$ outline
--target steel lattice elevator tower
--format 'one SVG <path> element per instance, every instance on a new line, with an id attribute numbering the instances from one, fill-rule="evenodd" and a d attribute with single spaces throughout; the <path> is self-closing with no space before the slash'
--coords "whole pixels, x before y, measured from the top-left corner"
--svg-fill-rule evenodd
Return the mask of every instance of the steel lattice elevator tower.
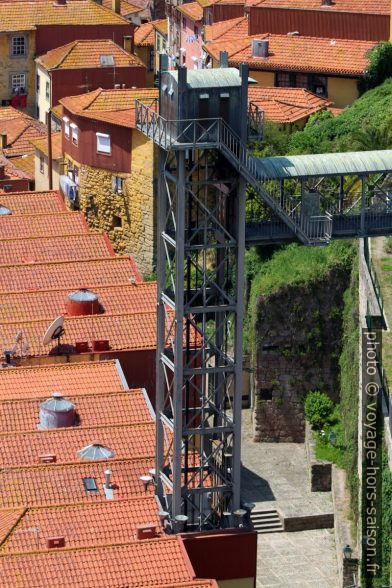
<path id="1" fill-rule="evenodd" d="M 216 126 L 223 115 L 235 117 L 240 123 L 238 134 L 246 142 L 248 70 L 242 66 L 240 77 L 237 70 L 217 70 L 213 79 L 209 71 L 187 72 L 185 68 L 161 74 L 160 116 L 155 121 L 162 139 L 155 139 L 159 146 L 159 174 L 157 212 L 158 285 L 157 394 L 156 403 L 157 425 L 156 470 L 157 493 L 162 505 L 170 514 L 172 519 L 179 515 L 188 516 L 188 529 L 216 528 L 222 526 L 224 513 L 231 513 L 240 507 L 242 338 L 244 302 L 245 206 L 245 182 L 214 145 Z M 220 78 L 225 76 L 238 78 L 234 86 L 225 85 Z M 198 117 L 188 117 L 191 109 L 199 109 Z"/>

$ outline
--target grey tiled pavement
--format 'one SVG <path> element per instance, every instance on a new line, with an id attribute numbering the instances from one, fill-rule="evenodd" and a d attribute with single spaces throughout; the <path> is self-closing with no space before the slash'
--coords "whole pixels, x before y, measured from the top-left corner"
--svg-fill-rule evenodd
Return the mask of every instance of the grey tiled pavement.
<path id="1" fill-rule="evenodd" d="M 251 410 L 244 410 L 242 417 L 242 465 L 243 463 L 241 494 L 244 500 L 256 503 L 256 510 L 265 510 L 278 507 L 285 512 L 294 512 L 298 514 L 311 514 L 332 512 L 332 501 L 330 493 L 314 493 L 310 492 L 304 444 L 291 443 L 253 443 L 251 433 Z M 333 528 L 307 531 L 260 534 L 258 538 L 258 565 L 257 588 L 287 588 L 294 586 L 321 588 L 334 588 L 338 586 L 337 566 Z"/>

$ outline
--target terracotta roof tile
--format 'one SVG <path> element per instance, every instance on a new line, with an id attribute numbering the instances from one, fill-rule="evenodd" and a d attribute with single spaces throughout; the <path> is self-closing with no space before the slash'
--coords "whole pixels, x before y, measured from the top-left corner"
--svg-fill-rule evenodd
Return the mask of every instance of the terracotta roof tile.
<path id="1" fill-rule="evenodd" d="M 144 495 L 143 487 L 139 478 L 154 467 L 154 458 L 147 459 L 104 460 L 73 464 L 57 464 L 7 468 L 0 471 L 0 508 L 10 508 L 26 506 L 44 506 L 65 504 L 91 503 L 104 500 L 105 496 L 103 485 L 105 477 L 103 472 L 109 468 L 112 472 L 112 481 L 117 487 L 114 491 L 114 499 L 118 500 Z M 87 477 L 95 478 L 98 488 L 98 492 L 87 492 L 82 481 Z M 152 488 L 148 493 L 153 493 Z"/>
<path id="2" fill-rule="evenodd" d="M 374 0 L 362 0 L 359 2 L 356 0 L 335 0 L 329 5 L 324 5 L 318 0 L 247 0 L 245 5 L 256 5 L 262 8 L 266 7 L 285 8 L 308 10 L 315 10 L 329 12 L 346 12 L 380 14 L 390 15 L 390 4 L 389 0 L 379 0 L 375 3 Z"/>
<path id="3" fill-rule="evenodd" d="M 66 289 L 91 288 L 113 284 L 129 283 L 134 280 L 141 281 L 140 273 L 134 261 L 128 257 L 111 258 L 94 260 L 67 261 L 29 265 L 17 265 L 3 266 L 0 273 L 0 292 L 11 292 L 31 290 Z"/>
<path id="4" fill-rule="evenodd" d="M 142 61 L 137 56 L 126 51 L 110 39 L 96 40 L 78 40 L 54 49 L 37 58 L 36 61 L 47 70 L 68 69 L 102 68 L 101 57 L 103 55 L 111 55 L 114 59 L 115 67 L 145 67 Z"/>
<path id="5" fill-rule="evenodd" d="M 287 88 L 271 87 L 250 86 L 248 90 L 248 100 L 263 110 L 265 117 L 270 120 L 277 123 L 292 123 L 330 106 L 331 102 L 309 91 L 302 88 Z"/>
<path id="6" fill-rule="evenodd" d="M 8 157 L 22 155 L 33 152 L 33 148 L 30 142 L 33 139 L 46 135 L 46 126 L 42 123 L 34 119 L 23 113 L 18 116 L 7 108 L 5 114 L 0 115 L 0 134 L 6 134 L 7 138 L 6 147 L 1 151 Z M 7 118 L 7 112 L 11 118 Z M 0 3 L 0 16 L 1 14 L 1 5 Z M 1 15 L 0 18 L 1 23 Z"/>
<path id="7" fill-rule="evenodd" d="M 52 191 L 22 192 L 17 192 L 2 194 L 0 198 L 0 203 L 10 209 L 13 214 L 31 214 L 48 213 L 63 212 L 67 210 L 62 199 L 58 191 Z"/>
<path id="8" fill-rule="evenodd" d="M 5 156 L 0 153 L 0 166 L 4 166 L 4 176 L 2 179 L 3 182 L 8 180 L 17 179 L 34 179 L 34 171 L 32 175 L 27 173 L 21 169 L 19 165 L 22 158 L 16 157 L 8 160 Z"/>
<path id="9" fill-rule="evenodd" d="M 159 20 L 153 21 L 153 26 L 161 35 L 166 36 L 167 36 L 168 30 L 168 20 L 166 19 L 161 19 L 163 20 Z"/>
<path id="10" fill-rule="evenodd" d="M 118 25 L 123 25 L 127 23 L 122 17 L 107 9 L 100 6 L 94 2 L 87 0 L 69 0 L 65 6 L 58 6 L 51 0 L 43 0 L 39 2 L 14 2 L 11 4 L 0 4 L 0 32 L 12 31 L 33 30 L 38 26 L 51 25 L 74 25 L 83 26 L 99 24 Z"/>
<path id="11" fill-rule="evenodd" d="M 133 3 L 126 0 L 121 0 L 120 5 L 120 12 L 123 17 L 127 17 L 133 14 L 140 12 L 143 8 Z M 112 0 L 102 0 L 102 5 L 106 8 L 111 9 L 112 7 Z"/>
<path id="12" fill-rule="evenodd" d="M 65 303 L 70 289 L 44 291 L 12 293 L 12 295 L 0 293 L 0 323 L 16 321 L 26 321 L 32 318 L 51 320 L 52 317 L 67 313 Z M 154 312 L 156 308 L 156 282 L 143 282 L 136 284 L 126 284 L 95 288 L 94 292 L 98 295 L 100 304 L 106 314 L 114 314 L 134 312 Z M 2 243 L 0 241 L 0 252 Z"/>
<path id="13" fill-rule="evenodd" d="M 61 337 L 61 345 L 74 347 L 77 341 L 87 341 L 90 347 L 93 340 L 109 340 L 110 351 L 152 349 L 156 349 L 156 311 L 152 312 L 112 315 L 98 315 L 78 317 L 66 317 L 64 323 L 65 334 Z M 23 335 L 23 343 L 28 343 L 29 347 L 27 355 L 35 357 L 42 356 L 47 356 L 49 352 L 55 353 L 57 342 L 53 341 L 47 346 L 42 346 L 42 339 L 48 327 L 52 321 L 38 320 L 39 321 L 3 323 L 1 327 L 1 339 L 5 349 L 13 347 L 16 333 L 21 331 Z M 20 356 L 16 351 L 16 357 Z"/>
<path id="14" fill-rule="evenodd" d="M 32 466 L 41 464 L 40 456 L 49 454 L 56 456 L 56 463 L 62 464 L 79 462 L 84 463 L 88 461 L 80 458 L 77 452 L 93 443 L 98 443 L 113 450 L 115 459 L 125 459 L 129 457 L 133 459 L 153 458 L 155 454 L 155 427 L 151 419 L 145 424 L 100 426 L 95 428 L 79 427 L 64 428 L 48 430 L 41 430 L 19 433 L 0 434 L 0 452 L 2 467 Z M 48 468 L 53 466 L 49 463 Z"/>
<path id="15" fill-rule="evenodd" d="M 35 178 L 35 159 L 34 154 L 29 154 L 13 157 L 10 161 L 15 166 L 16 170 L 24 175 L 33 181 Z"/>
<path id="16" fill-rule="evenodd" d="M 193 21 L 197 22 L 202 20 L 203 16 L 203 10 L 199 3 L 195 1 L 196 2 L 191 2 L 178 6 L 177 5 L 177 10 L 183 14 L 188 18 Z"/>
<path id="17" fill-rule="evenodd" d="M 150 21 L 152 22 L 145 23 L 140 26 L 135 30 L 134 37 L 134 42 L 136 46 L 154 46 L 155 42 L 155 35 L 153 23 L 155 21 Z"/>
<path id="18" fill-rule="evenodd" d="M 15 586 L 16 577 L 21 586 L 30 586 L 36 588 L 55 586 L 78 588 L 91 588 L 91 586 L 126 586 L 139 587 L 150 586 L 172 587 L 177 583 L 191 581 L 194 576 L 191 566 L 186 563 L 180 537 L 166 538 L 145 541 L 136 541 L 127 545 L 73 550 L 58 550 L 50 552 L 32 554 L 3 556 L 0 561 L 0 570 L 5 586 Z"/>
<path id="19" fill-rule="evenodd" d="M 0 217 L 0 239 L 37 237 L 70 235 L 80 233 L 88 233 L 88 227 L 82 213 L 78 212 L 60 212 L 56 213 L 33 215 L 17 215 L 13 214 Z"/>
<path id="20" fill-rule="evenodd" d="M 314 37 L 261 34 L 234 41 L 227 46 L 228 40 L 208 44 L 204 47 L 215 59 L 219 59 L 219 52 L 228 49 L 229 53 L 229 65 L 234 66 L 244 62 L 249 65 L 250 70 L 256 70 L 275 71 L 280 70 L 312 72 L 323 74 L 343 74 L 351 76 L 361 76 L 369 62 L 368 53 L 377 43 L 368 41 L 341 39 L 312 38 Z M 265 39 L 269 41 L 269 57 L 252 57 L 252 39 Z"/>
<path id="21" fill-rule="evenodd" d="M 118 371 L 116 361 L 103 361 L 97 362 L 59 364 L 37 367 L 24 367 L 4 369 L 0 370 L 0 399 L 21 399 L 44 398 L 48 397 L 55 391 L 59 391 L 65 396 L 76 396 L 97 393 L 105 393 L 109 390 L 116 390 L 124 388 L 123 384 Z"/>
<path id="22" fill-rule="evenodd" d="M 25 512 L 25 508 L 20 508 L 18 509 L 8 509 L 0 510 L 0 545 L 3 543 L 16 524 L 20 519 Z"/>
<path id="23" fill-rule="evenodd" d="M 217 22 L 212 25 L 206 25 L 204 31 L 205 29 L 204 37 L 206 42 L 218 41 L 222 41 L 226 38 L 231 41 L 237 39 L 242 39 L 248 35 L 248 18 L 244 17 L 236 18 Z"/>
<path id="24" fill-rule="evenodd" d="M 59 132 L 52 133 L 52 159 L 57 160 L 62 159 L 63 155 L 62 146 L 62 135 L 61 131 Z M 43 137 L 31 140 L 31 144 L 37 149 L 43 153 L 48 157 L 48 143 L 47 136 Z"/>
<path id="25" fill-rule="evenodd" d="M 6 554 L 38 551 L 47 551 L 47 537 L 65 536 L 66 547 L 70 549 L 75 548 L 128 543 L 136 539 L 136 525 L 146 523 L 155 523 L 160 530 L 159 520 L 157 514 L 157 504 L 155 498 L 151 496 L 146 496 L 120 501 L 109 501 L 78 505 L 21 510 L 14 510 L 0 511 L 0 528 L 4 526 L 4 531 L 11 528 L 19 521 L 7 540 L 0 549 L 2 554 Z M 40 529 L 36 534 L 32 529 Z"/>
<path id="26" fill-rule="evenodd" d="M 0 239 L 0 265 L 4 265 L 41 262 L 89 259 L 93 259 L 109 257 L 114 257 L 113 251 L 110 246 L 107 239 L 104 234 L 94 233 L 83 234 L 47 237 L 36 237 L 21 239 L 10 239 L 4 240 Z"/>
<path id="27" fill-rule="evenodd" d="M 114 124 L 131 128 L 135 128 L 135 100 L 139 99 L 145 102 L 158 98 L 158 90 L 154 88 L 126 89 L 100 89 L 83 95 L 67 97 L 60 100 L 61 104 L 72 113 L 81 116 L 92 119 L 105 121 Z"/>
<path id="28" fill-rule="evenodd" d="M 137 390 L 108 392 L 100 390 L 93 394 L 85 394 L 81 386 L 77 396 L 72 393 L 65 396 L 75 405 L 81 427 L 87 427 L 119 425 L 129 423 L 134 424 L 142 422 L 148 422 L 151 417 L 142 389 Z M 0 400 L 0 429 L 3 433 L 33 431 L 37 429 L 40 405 L 45 400 L 51 396 L 45 393 L 41 398 Z"/>

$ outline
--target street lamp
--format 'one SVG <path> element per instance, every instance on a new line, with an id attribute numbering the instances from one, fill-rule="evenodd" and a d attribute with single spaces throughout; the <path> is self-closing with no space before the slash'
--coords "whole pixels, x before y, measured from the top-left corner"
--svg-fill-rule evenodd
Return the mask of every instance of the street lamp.
<path id="1" fill-rule="evenodd" d="M 349 544 L 347 544 L 343 549 L 343 553 L 344 559 L 351 559 L 351 558 L 353 551 Z"/>

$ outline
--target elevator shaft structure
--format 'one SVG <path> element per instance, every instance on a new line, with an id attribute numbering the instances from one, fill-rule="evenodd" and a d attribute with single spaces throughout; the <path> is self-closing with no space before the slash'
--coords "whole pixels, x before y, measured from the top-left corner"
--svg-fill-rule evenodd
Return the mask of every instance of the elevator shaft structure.
<path id="1" fill-rule="evenodd" d="M 242 339 L 244 301 L 245 205 L 245 182 L 220 152 L 210 146 L 211 121 L 231 103 L 235 108 L 232 117 L 245 122 L 244 128 L 237 131 L 246 133 L 248 71 L 244 66 L 239 77 L 238 70 L 219 70 L 217 75 L 205 82 L 205 72 L 188 72 L 185 68 L 162 74 L 160 105 L 161 115 L 172 122 L 163 141 L 157 141 L 159 154 L 159 179 L 157 209 L 158 324 L 156 409 L 157 427 L 156 475 L 157 493 L 163 508 L 169 512 L 173 527 L 186 521 L 188 529 L 209 529 L 224 526 L 225 516 L 240 508 Z M 138 127 L 148 134 L 147 125 L 139 115 Z M 189 111 L 198 108 L 189 126 Z M 162 148 L 169 135 L 170 147 Z"/>

